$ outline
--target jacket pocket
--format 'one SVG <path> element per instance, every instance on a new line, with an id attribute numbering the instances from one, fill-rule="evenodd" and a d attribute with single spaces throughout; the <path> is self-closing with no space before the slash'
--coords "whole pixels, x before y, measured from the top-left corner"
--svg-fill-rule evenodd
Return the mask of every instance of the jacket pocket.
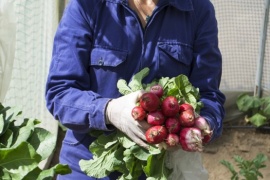
<path id="1" fill-rule="evenodd" d="M 159 53 L 159 68 L 162 69 L 166 69 L 168 72 L 168 67 L 171 72 L 171 75 L 174 76 L 181 74 L 189 74 L 191 68 L 191 64 L 193 59 L 193 54 L 192 47 L 186 44 L 184 44 L 180 42 L 160 42 L 158 43 Z"/>
<path id="2" fill-rule="evenodd" d="M 127 52 L 125 51 L 109 49 L 101 48 L 96 48 L 92 49 L 90 57 L 90 66 L 105 66 L 116 67 L 124 62 L 127 58 Z"/>

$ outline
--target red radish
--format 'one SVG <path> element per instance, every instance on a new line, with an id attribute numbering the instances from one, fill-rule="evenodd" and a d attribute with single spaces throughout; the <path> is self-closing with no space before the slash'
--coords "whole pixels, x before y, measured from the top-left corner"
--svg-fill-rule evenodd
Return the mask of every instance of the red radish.
<path id="1" fill-rule="evenodd" d="M 156 110 L 158 111 L 153 111 L 148 113 L 147 118 L 147 122 L 151 125 L 160 125 L 164 124 L 165 120 L 165 117 L 160 110 Z"/>
<path id="2" fill-rule="evenodd" d="M 166 139 L 166 144 L 171 147 L 179 145 L 179 136 L 175 134 L 170 133 L 170 135 L 169 133 Z"/>
<path id="3" fill-rule="evenodd" d="M 179 140 L 181 145 L 183 149 L 183 150 L 188 151 L 194 152 L 195 151 L 202 151 L 202 137 L 200 129 L 192 127 L 186 127 L 188 128 L 184 128 L 180 131 Z"/>
<path id="4" fill-rule="evenodd" d="M 168 130 L 169 133 L 177 133 L 179 132 L 181 127 L 180 124 L 179 119 L 178 121 L 177 117 L 171 117 L 167 119 L 166 118 L 165 126 Z"/>
<path id="5" fill-rule="evenodd" d="M 150 92 L 154 93 L 155 94 L 160 98 L 162 97 L 164 92 L 163 91 L 163 87 L 161 85 L 157 84 L 158 85 L 154 85 L 150 88 Z"/>
<path id="6" fill-rule="evenodd" d="M 161 107 L 162 111 L 165 116 L 172 117 L 176 116 L 179 111 L 179 106 L 177 98 L 173 96 L 167 96 L 162 102 Z"/>
<path id="7" fill-rule="evenodd" d="M 150 112 L 153 111 L 157 110 L 158 109 L 160 104 L 160 100 L 157 95 L 154 95 L 156 94 L 149 92 L 147 92 L 143 94 L 140 99 L 140 106 L 144 108 L 145 110 Z"/>
<path id="8" fill-rule="evenodd" d="M 140 121 L 144 120 L 145 119 L 147 114 L 145 110 L 141 107 L 139 106 L 135 106 L 132 110 L 131 114 L 134 119 Z"/>
<path id="9" fill-rule="evenodd" d="M 190 127 L 194 125 L 195 123 L 195 118 L 194 111 L 192 110 L 188 110 L 180 112 L 179 117 L 179 119 L 181 126 L 186 127 Z"/>
<path id="10" fill-rule="evenodd" d="M 167 130 L 164 126 L 156 125 L 158 126 L 153 126 L 151 127 L 145 132 L 145 136 L 148 143 L 152 144 L 156 144 L 160 143 L 165 140 L 168 134 Z"/>
<path id="11" fill-rule="evenodd" d="M 198 116 L 200 117 L 195 118 L 195 125 L 193 125 L 201 130 L 203 135 L 207 135 L 211 134 L 211 131 L 208 123 L 202 116 Z"/>
<path id="12" fill-rule="evenodd" d="M 213 132 L 212 130 L 210 134 L 208 134 L 204 135 L 202 141 L 205 145 L 206 144 L 210 142 Z"/>
<path id="13" fill-rule="evenodd" d="M 192 105 L 188 103 L 184 103 L 179 105 L 179 110 L 180 112 L 188 110 L 190 110 L 194 111 L 194 109 Z"/>

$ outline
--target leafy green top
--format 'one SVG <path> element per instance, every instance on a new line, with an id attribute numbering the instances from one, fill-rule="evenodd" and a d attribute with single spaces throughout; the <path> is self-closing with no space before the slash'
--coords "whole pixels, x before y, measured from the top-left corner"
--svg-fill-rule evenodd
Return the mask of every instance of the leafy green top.
<path id="1" fill-rule="evenodd" d="M 93 159 L 87 160 L 81 160 L 79 164 L 82 170 L 89 176 L 99 178 L 107 177 L 111 172 L 116 171 L 123 173 L 119 178 L 119 180 L 132 180 L 136 179 L 144 173 L 147 177 L 147 180 L 167 180 L 172 170 L 167 168 L 165 165 L 165 160 L 167 151 L 163 149 L 161 150 L 151 144 L 149 150 L 144 149 L 133 142 L 124 134 L 118 130 L 117 130 L 108 135 L 107 135 L 100 131 L 92 131 L 90 136 L 96 136 L 97 138 L 90 146 L 90 150 L 93 154 Z M 117 85 L 119 91 L 122 95 L 126 95 L 132 92 L 139 90 L 149 91 L 150 87 L 156 84 L 160 84 L 163 88 L 164 92 L 163 98 L 170 95 L 177 97 L 179 103 L 189 102 L 198 113 L 203 104 L 199 100 L 199 89 L 193 87 L 186 76 L 182 74 L 174 78 L 163 77 L 158 80 L 155 80 L 148 84 L 143 84 L 142 81 L 149 73 L 149 68 L 145 68 L 133 76 L 132 80 L 128 83 L 123 79 L 118 80 Z"/>

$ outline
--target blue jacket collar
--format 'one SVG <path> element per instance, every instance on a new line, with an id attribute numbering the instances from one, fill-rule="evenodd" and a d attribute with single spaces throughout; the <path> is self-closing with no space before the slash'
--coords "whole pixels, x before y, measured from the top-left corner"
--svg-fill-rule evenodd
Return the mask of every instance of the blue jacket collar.
<path id="1" fill-rule="evenodd" d="M 182 11 L 192 11 L 193 9 L 193 7 L 192 0 L 159 0 L 159 4 L 161 5 L 166 4 L 173 6 L 178 9 Z M 127 4 L 128 0 L 106 0 L 104 1 L 109 1 L 119 3 L 123 3 Z"/>
<path id="2" fill-rule="evenodd" d="M 162 1 L 169 1 L 169 4 L 175 7 L 180 10 L 185 11 L 193 11 L 193 7 L 192 0 L 159 0 Z"/>

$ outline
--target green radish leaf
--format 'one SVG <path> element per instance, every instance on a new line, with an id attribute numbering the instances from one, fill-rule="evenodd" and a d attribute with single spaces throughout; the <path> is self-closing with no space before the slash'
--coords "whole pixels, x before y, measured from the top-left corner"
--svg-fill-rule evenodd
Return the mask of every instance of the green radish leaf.
<path id="1" fill-rule="evenodd" d="M 99 144 L 103 145 L 105 149 L 109 149 L 111 146 L 115 146 L 114 145 L 119 143 L 118 139 L 117 138 L 117 132 L 115 131 L 112 133 L 108 134 L 104 134 L 100 136 L 99 136 L 97 140 Z"/>
<path id="2" fill-rule="evenodd" d="M 190 82 L 189 81 L 187 76 L 180 74 L 182 75 L 177 76 L 175 79 L 175 83 L 179 90 L 180 88 L 181 92 L 184 92 L 185 94 L 188 93 L 192 90 L 192 86 Z"/>
<path id="3" fill-rule="evenodd" d="M 165 86 L 169 83 L 169 79 L 171 78 L 167 77 L 163 77 L 159 79 L 158 84 L 159 84 L 163 87 L 167 87 Z"/>
<path id="4" fill-rule="evenodd" d="M 122 151 L 117 151 L 116 156 L 117 161 L 113 161 L 115 162 L 113 165 L 113 170 L 111 170 L 111 172 L 116 171 L 117 171 L 123 174 L 127 174 L 128 172 L 126 165 L 124 161 L 124 149 L 120 150 Z"/>
<path id="5" fill-rule="evenodd" d="M 90 144 L 89 149 L 92 153 L 94 156 L 101 156 L 101 155 L 103 152 L 104 145 L 99 144 L 97 140 L 94 141 Z"/>
<path id="6" fill-rule="evenodd" d="M 249 118 L 248 118 L 251 123 L 258 127 L 259 127 L 267 123 L 267 118 L 264 116 L 258 113 L 256 113 L 256 114 Z"/>
<path id="7" fill-rule="evenodd" d="M 157 147 L 153 145 L 150 145 L 148 151 L 149 149 L 149 153 L 152 155 L 155 155 L 163 153 L 163 150 L 161 150 Z"/>
<path id="8" fill-rule="evenodd" d="M 123 173 L 119 180 L 136 179 L 144 172 L 146 175 L 148 180 L 167 180 L 172 171 L 164 165 L 166 151 L 160 149 L 154 145 L 150 145 L 148 150 L 141 147 L 136 144 L 129 138 L 119 130 L 117 130 L 108 135 L 100 134 L 92 132 L 93 136 L 98 138 L 89 146 L 90 150 L 93 154 L 93 159 L 89 160 L 80 160 L 80 168 L 89 175 L 98 178 L 106 176 L 116 170 Z M 164 95 L 161 99 L 170 95 L 177 97 L 179 102 L 191 102 L 198 110 L 203 104 L 199 101 L 199 89 L 192 86 L 188 80 L 187 76 L 179 74 L 179 76 L 171 78 L 167 77 L 163 77 L 159 79 L 155 79 L 151 82 L 147 84 L 143 84 L 142 81 L 149 73 L 149 68 L 144 68 L 133 76 L 130 82 L 127 84 L 126 80 L 120 79 L 117 84 L 120 94 L 125 95 L 138 90 L 142 90 L 149 91 L 151 86 L 158 84 L 163 87 Z"/>
<path id="9" fill-rule="evenodd" d="M 126 81 L 122 79 L 120 79 L 119 81 L 118 79 L 117 85 L 118 91 L 121 93 L 119 94 L 126 95 L 132 92 L 132 89 L 128 86 Z"/>
<path id="10" fill-rule="evenodd" d="M 185 94 L 184 97 L 185 102 L 186 102 L 192 105 L 195 110 L 197 106 L 197 101 L 196 97 L 192 94 Z"/>
<path id="11" fill-rule="evenodd" d="M 145 150 L 147 149 L 141 147 L 137 145 L 132 147 L 131 146 L 130 150 L 133 155 L 138 159 L 142 161 L 147 161 L 148 157 L 152 154 L 149 154 L 148 150 Z"/>
<path id="12" fill-rule="evenodd" d="M 136 145 L 136 143 L 132 141 L 122 133 L 123 132 L 118 131 L 118 137 L 119 135 L 118 140 L 122 145 L 123 147 L 127 149 L 132 147 Z"/>
<path id="13" fill-rule="evenodd" d="M 103 149 L 109 149 L 111 146 L 117 143 L 119 143 L 115 140 L 116 134 L 116 132 L 114 132 L 108 135 L 104 134 L 104 133 L 101 135 L 94 141 L 90 144 L 89 148 L 92 153 L 96 156 L 99 157 L 103 153 Z M 106 146 L 108 147 L 106 148 L 105 147 L 108 142 L 110 144 Z"/>
<path id="14" fill-rule="evenodd" d="M 107 149 L 116 144 L 117 143 L 119 142 L 116 140 L 109 142 L 103 147 L 106 149 Z"/>
<path id="15" fill-rule="evenodd" d="M 166 94 L 168 95 L 166 96 L 175 96 L 178 100 L 179 102 L 182 96 L 183 98 L 183 96 L 179 90 L 175 85 L 173 88 L 168 89 Z"/>
<path id="16" fill-rule="evenodd" d="M 142 82 L 143 78 L 145 78 L 149 73 L 149 68 L 145 68 L 143 69 L 134 75 L 133 75 L 132 79 L 129 83 L 128 85 L 132 90 L 133 92 L 138 90 L 142 90 L 143 88 Z"/>
<path id="17" fill-rule="evenodd" d="M 172 171 L 165 166 L 165 159 L 166 151 L 163 151 L 163 153 L 157 155 L 153 155 L 149 156 L 148 161 L 147 159 L 147 164 L 143 169 L 148 178 L 147 179 L 163 180 L 167 180 L 169 176 Z"/>
<path id="18" fill-rule="evenodd" d="M 87 160 L 80 160 L 79 163 L 80 166 L 82 171 L 86 173 L 89 176 L 93 176 L 97 178 L 102 178 L 107 176 L 112 172 L 114 171 L 114 165 L 118 165 L 117 166 L 121 165 L 123 160 L 120 158 L 122 158 L 121 154 L 123 154 L 123 151 L 124 149 L 120 147 L 121 148 L 112 147 L 112 149 L 104 149 L 103 153 L 98 157 L 94 156 L 93 159 Z"/>
<path id="19" fill-rule="evenodd" d="M 129 173 L 125 174 L 124 179 L 138 179 L 138 177 L 142 174 L 143 170 L 142 172 L 142 167 L 143 161 L 138 160 L 134 155 L 130 149 L 126 149 L 124 152 L 124 159 L 123 159 L 126 165 L 126 167 L 128 171 L 128 172 Z"/>

